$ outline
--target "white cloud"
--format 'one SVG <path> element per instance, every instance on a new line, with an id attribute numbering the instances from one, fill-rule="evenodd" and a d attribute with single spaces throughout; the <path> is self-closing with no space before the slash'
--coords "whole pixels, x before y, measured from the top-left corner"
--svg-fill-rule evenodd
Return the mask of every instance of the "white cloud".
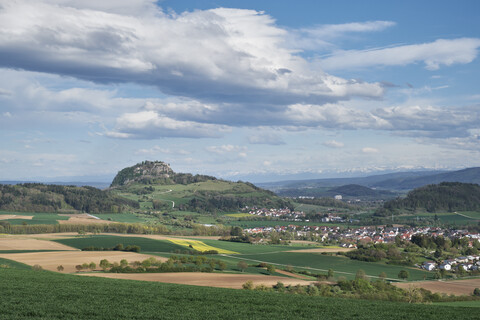
<path id="1" fill-rule="evenodd" d="M 159 146 L 154 146 L 154 147 L 147 149 L 140 149 L 135 152 L 137 154 L 143 155 L 147 155 L 166 154 L 187 155 L 191 153 L 191 152 L 181 149 L 175 149 L 163 148 Z"/>
<path id="2" fill-rule="evenodd" d="M 326 141 L 322 143 L 325 146 L 333 148 L 343 148 L 345 143 L 334 140 L 329 140 L 331 141 Z"/>
<path id="3" fill-rule="evenodd" d="M 365 147 L 361 149 L 362 153 L 369 154 L 374 154 L 379 152 L 379 150 L 375 148 L 369 147 Z"/>
<path id="4" fill-rule="evenodd" d="M 288 36 L 288 45 L 297 50 L 312 50 L 331 49 L 335 47 L 334 43 L 346 35 L 354 33 L 360 33 L 381 31 L 395 25 L 395 23 L 391 21 L 369 21 L 365 22 L 356 22 L 340 24 L 336 24 L 320 25 L 308 28 L 303 28 L 291 30 L 291 32 Z"/>
<path id="5" fill-rule="evenodd" d="M 274 100 L 294 103 L 300 100 L 316 103 L 349 99 L 353 96 L 380 97 L 383 93 L 383 87 L 377 83 L 361 83 L 328 75 L 286 47 L 285 42 L 288 31 L 277 26 L 271 17 L 263 13 L 251 10 L 221 8 L 203 11 L 186 12 L 182 14 L 166 14 L 152 6 L 152 1 L 137 1 L 132 6 L 136 8 L 148 7 L 152 10 L 141 10 L 134 16 L 127 14 L 128 2 L 115 3 L 62 1 L 45 2 L 24 0 L 14 1 L 6 0 L 0 10 L 0 66 L 11 68 L 67 75 L 99 83 L 130 82 L 157 86 L 164 93 L 198 99 L 232 102 L 270 102 Z"/>
<path id="6" fill-rule="evenodd" d="M 423 62 L 427 70 L 435 70 L 439 69 L 441 65 L 448 66 L 455 64 L 464 64 L 472 62 L 477 56 L 480 45 L 480 38 L 459 38 L 457 39 L 439 39 L 433 42 L 420 44 L 407 45 L 385 48 L 366 50 L 357 50 L 339 51 L 335 52 L 330 56 L 319 61 L 320 65 L 327 70 L 336 70 L 341 69 L 346 70 L 354 68 L 366 68 L 374 66 L 402 66 L 414 63 Z"/>
<path id="7" fill-rule="evenodd" d="M 128 113 L 124 114 L 117 119 L 115 129 L 106 133 L 107 136 L 115 138 L 153 139 L 164 137 L 184 137 L 193 138 L 216 137 L 220 137 L 225 133 L 231 130 L 226 126 L 201 123 L 189 121 L 180 121 L 162 115 L 154 111 L 142 111 L 135 113 Z"/>
<path id="8" fill-rule="evenodd" d="M 212 146 L 206 147 L 207 151 L 221 155 L 223 154 L 238 153 L 244 153 L 247 149 L 246 147 L 234 145 L 222 145 L 220 146 Z"/>

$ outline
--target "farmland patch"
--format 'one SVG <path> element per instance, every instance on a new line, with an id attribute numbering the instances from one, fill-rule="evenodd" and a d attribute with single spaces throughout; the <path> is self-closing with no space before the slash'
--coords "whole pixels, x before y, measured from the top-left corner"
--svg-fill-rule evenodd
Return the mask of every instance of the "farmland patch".
<path id="1" fill-rule="evenodd" d="M 130 252 L 114 251 L 58 251 L 54 252 L 45 252 L 23 253 L 0 254 L 0 258 L 8 259 L 23 263 L 31 266 L 38 265 L 47 270 L 53 271 L 57 271 L 57 267 L 61 264 L 64 268 L 64 272 L 76 272 L 75 266 L 80 264 L 93 262 L 99 265 L 102 259 L 107 259 L 110 263 L 119 262 L 123 259 L 125 259 L 129 262 L 138 261 L 142 261 L 151 257 L 151 255 L 139 254 Z M 155 257 L 157 260 L 166 261 L 167 259 L 159 257 Z"/>

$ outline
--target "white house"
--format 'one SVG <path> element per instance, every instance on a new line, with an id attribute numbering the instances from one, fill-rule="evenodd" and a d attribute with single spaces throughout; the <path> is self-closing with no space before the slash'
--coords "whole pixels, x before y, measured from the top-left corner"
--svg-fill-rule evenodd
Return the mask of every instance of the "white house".
<path id="1" fill-rule="evenodd" d="M 431 271 L 435 269 L 436 269 L 436 264 L 434 262 L 430 261 L 427 261 L 423 263 L 423 268 L 429 271 Z"/>
<path id="2" fill-rule="evenodd" d="M 449 271 L 451 270 L 451 265 L 449 264 L 444 263 L 440 265 L 439 268 L 444 270 Z"/>

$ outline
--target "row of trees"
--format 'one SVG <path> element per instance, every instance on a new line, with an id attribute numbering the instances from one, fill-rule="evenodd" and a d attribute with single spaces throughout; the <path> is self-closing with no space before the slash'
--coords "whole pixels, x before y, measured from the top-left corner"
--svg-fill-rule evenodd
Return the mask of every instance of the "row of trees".
<path id="1" fill-rule="evenodd" d="M 27 234 L 50 233 L 75 232 L 83 233 L 87 232 L 96 233 L 116 233 L 139 234 L 169 234 L 171 231 L 162 225 L 153 225 L 133 224 L 121 223 L 99 224 L 81 224 L 77 225 L 75 224 L 35 225 L 11 225 L 5 221 L 0 221 L 0 233 L 15 234 Z"/>

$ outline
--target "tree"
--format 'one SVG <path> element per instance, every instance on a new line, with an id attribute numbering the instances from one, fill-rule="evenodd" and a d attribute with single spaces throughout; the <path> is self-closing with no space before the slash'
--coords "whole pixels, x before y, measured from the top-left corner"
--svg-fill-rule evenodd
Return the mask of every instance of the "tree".
<path id="1" fill-rule="evenodd" d="M 76 265 L 75 267 L 78 273 L 79 272 L 83 269 L 83 266 L 81 265 Z"/>
<path id="2" fill-rule="evenodd" d="M 355 280 L 367 280 L 367 277 L 365 271 L 361 269 L 359 269 L 356 273 Z"/>
<path id="3" fill-rule="evenodd" d="M 387 274 L 385 272 L 381 272 L 379 276 L 379 278 L 383 281 L 385 281 L 386 277 L 387 279 Z"/>
<path id="4" fill-rule="evenodd" d="M 127 266 L 128 266 L 128 261 L 126 259 L 122 259 L 120 262 L 120 266 L 123 268 Z"/>
<path id="5" fill-rule="evenodd" d="M 110 262 L 106 259 L 102 259 L 100 262 L 99 266 L 105 271 L 111 266 Z"/>
<path id="6" fill-rule="evenodd" d="M 480 288 L 475 288 L 473 292 L 473 295 L 476 296 L 480 296 Z"/>
<path id="7" fill-rule="evenodd" d="M 222 271 L 226 269 L 227 266 L 225 262 L 220 260 L 218 261 L 217 262 L 218 269 Z"/>
<path id="8" fill-rule="evenodd" d="M 97 266 L 95 262 L 91 262 L 89 265 L 89 269 L 93 271 L 94 270 L 95 270 Z"/>
<path id="9" fill-rule="evenodd" d="M 330 279 L 332 279 L 334 276 L 334 271 L 333 269 L 329 269 L 327 274 L 327 278 Z"/>
<path id="10" fill-rule="evenodd" d="M 243 229 L 241 227 L 235 226 L 234 228 L 233 226 L 230 232 L 230 235 L 233 236 L 238 237 L 242 236 L 243 232 Z"/>
<path id="11" fill-rule="evenodd" d="M 57 271 L 62 272 L 64 271 L 64 269 L 63 265 L 59 265 L 58 267 L 57 265 Z"/>
<path id="12" fill-rule="evenodd" d="M 405 270 L 401 270 L 398 275 L 398 278 L 404 280 L 408 279 L 409 277 L 409 272 Z"/>
<path id="13" fill-rule="evenodd" d="M 267 271 L 271 274 L 273 274 L 276 270 L 275 266 L 270 264 L 268 264 L 267 267 Z"/>
<path id="14" fill-rule="evenodd" d="M 247 269 L 248 265 L 245 261 L 239 261 L 237 265 L 238 268 L 243 272 Z"/>

